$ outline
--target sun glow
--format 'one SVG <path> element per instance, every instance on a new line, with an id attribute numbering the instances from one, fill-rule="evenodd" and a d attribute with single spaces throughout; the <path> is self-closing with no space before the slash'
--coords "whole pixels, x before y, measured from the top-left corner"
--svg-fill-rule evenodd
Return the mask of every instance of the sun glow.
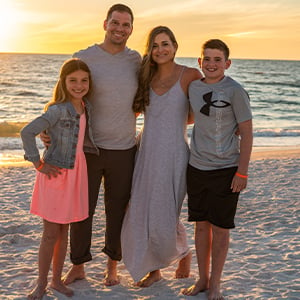
<path id="1" fill-rule="evenodd" d="M 4 0 L 0 0 L 0 51 L 9 51 L 9 50 L 14 43 L 18 29 L 18 22 L 20 21 L 19 17 L 19 13 L 13 6 L 11 2 Z"/>

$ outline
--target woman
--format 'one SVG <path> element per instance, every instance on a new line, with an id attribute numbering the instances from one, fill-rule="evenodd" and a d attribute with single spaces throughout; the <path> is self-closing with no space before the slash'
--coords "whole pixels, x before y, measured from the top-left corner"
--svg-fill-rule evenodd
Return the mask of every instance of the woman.
<path id="1" fill-rule="evenodd" d="M 147 287 L 161 279 L 160 269 L 166 267 L 172 263 L 179 260 L 179 265 L 176 271 L 176 278 L 189 277 L 191 255 L 187 243 L 185 229 L 179 218 L 181 208 L 186 192 L 186 170 L 189 154 L 186 135 L 186 126 L 188 121 L 189 109 L 188 97 L 187 93 L 190 82 L 202 77 L 199 70 L 176 64 L 174 60 L 178 45 L 174 35 L 170 29 L 161 25 L 150 32 L 139 75 L 139 85 L 132 109 L 137 113 L 144 113 L 145 118 L 143 131 L 140 136 L 140 143 L 135 166 L 130 203 L 123 224 L 121 240 L 124 264 L 139 287 Z"/>

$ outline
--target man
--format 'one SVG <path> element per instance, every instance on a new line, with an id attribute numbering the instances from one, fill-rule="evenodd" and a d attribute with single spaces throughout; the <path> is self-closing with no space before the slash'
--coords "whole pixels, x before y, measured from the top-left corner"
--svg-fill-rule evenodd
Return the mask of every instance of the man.
<path id="1" fill-rule="evenodd" d="M 106 219 L 105 245 L 103 252 L 108 255 L 107 270 L 104 284 L 109 286 L 119 284 L 117 273 L 117 263 L 122 257 L 120 241 L 121 228 L 126 207 L 130 197 L 131 183 L 136 149 L 135 142 L 135 116 L 131 108 L 137 87 L 137 74 L 141 61 L 140 54 L 126 47 L 126 43 L 133 30 L 133 14 L 130 8 L 121 4 L 116 4 L 111 7 L 104 22 L 105 37 L 103 43 L 91 46 L 72 55 L 83 60 L 90 68 L 93 82 L 92 93 L 89 99 L 92 105 L 91 124 L 94 134 L 94 139 L 100 153 L 98 154 L 89 142 L 85 140 L 84 148 L 87 163 L 89 186 L 89 218 L 83 221 L 71 224 L 70 235 L 71 259 L 73 266 L 66 275 L 64 280 L 66 284 L 85 277 L 84 263 L 93 259 L 90 252 L 91 242 L 93 217 L 97 203 L 98 195 L 102 178 L 104 179 L 104 196 Z"/>

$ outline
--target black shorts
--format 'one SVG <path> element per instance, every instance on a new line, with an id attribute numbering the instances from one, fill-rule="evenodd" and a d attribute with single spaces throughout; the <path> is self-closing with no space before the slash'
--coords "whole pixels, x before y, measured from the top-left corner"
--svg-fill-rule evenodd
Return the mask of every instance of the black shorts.
<path id="1" fill-rule="evenodd" d="M 200 170 L 188 164 L 187 173 L 187 182 L 188 204 L 188 212 L 189 216 L 188 221 L 207 221 L 219 227 L 229 229 L 235 227 L 234 220 L 239 196 L 239 192 L 232 192 L 231 185 L 232 180 L 237 170 L 237 167 L 233 167 L 206 171 Z"/>

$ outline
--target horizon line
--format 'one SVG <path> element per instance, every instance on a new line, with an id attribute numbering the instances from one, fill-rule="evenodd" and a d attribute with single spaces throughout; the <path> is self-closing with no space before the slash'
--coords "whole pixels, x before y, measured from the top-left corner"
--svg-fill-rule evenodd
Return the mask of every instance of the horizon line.
<path id="1" fill-rule="evenodd" d="M 68 55 L 72 56 L 72 53 L 55 53 L 37 52 L 27 52 L 9 51 L 0 51 L 0 55 L 3 54 L 17 54 L 36 55 Z M 269 60 L 288 61 L 300 61 L 300 59 L 294 59 L 276 58 L 244 58 L 234 57 L 229 59 L 238 60 Z M 198 58 L 198 56 L 177 56 L 174 58 Z"/>

